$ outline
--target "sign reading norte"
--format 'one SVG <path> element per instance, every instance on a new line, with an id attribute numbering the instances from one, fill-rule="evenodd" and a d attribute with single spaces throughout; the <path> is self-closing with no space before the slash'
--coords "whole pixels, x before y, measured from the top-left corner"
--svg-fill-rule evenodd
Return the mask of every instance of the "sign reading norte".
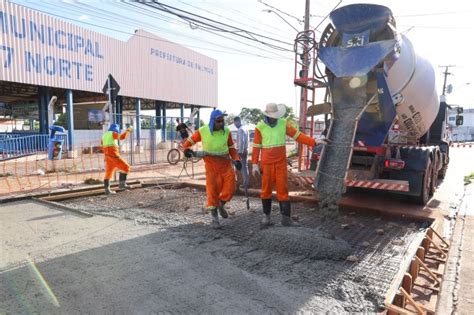
<path id="1" fill-rule="evenodd" d="M 66 50 L 79 54 L 88 55 L 101 59 L 104 58 L 100 51 L 100 43 L 80 35 L 51 27 L 35 21 L 0 11 L 0 24 L 3 35 L 9 35 L 19 40 L 35 42 L 39 44 Z M 74 78 L 79 80 L 83 77 L 87 81 L 93 81 L 93 66 L 77 60 L 70 60 L 49 55 L 44 55 L 40 52 L 24 50 L 24 58 L 25 71 L 30 72 L 35 70 L 38 74 L 43 72 L 50 76 L 58 75 L 61 77 Z M 3 51 L 4 57 L 3 67 L 9 69 L 15 61 L 14 58 L 14 47 L 1 45 L 0 48 Z"/>
<path id="2" fill-rule="evenodd" d="M 7 81 L 100 93 L 103 85 L 109 73 L 113 75 L 122 87 L 120 95 L 207 106 L 217 106 L 217 64 L 215 60 L 152 34 L 139 30 L 124 42 L 80 27 L 34 10 L 4 0 L 0 1 L 0 81 Z"/>

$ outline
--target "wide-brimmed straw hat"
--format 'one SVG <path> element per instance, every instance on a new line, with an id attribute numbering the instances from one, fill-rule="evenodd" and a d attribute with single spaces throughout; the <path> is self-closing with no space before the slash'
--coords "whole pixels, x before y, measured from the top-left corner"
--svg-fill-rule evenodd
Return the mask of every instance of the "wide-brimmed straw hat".
<path id="1" fill-rule="evenodd" d="M 267 104 L 265 109 L 263 112 L 264 115 L 271 118 L 277 119 L 281 118 L 285 115 L 286 111 L 286 108 L 284 104 L 268 103 L 270 104 Z"/>

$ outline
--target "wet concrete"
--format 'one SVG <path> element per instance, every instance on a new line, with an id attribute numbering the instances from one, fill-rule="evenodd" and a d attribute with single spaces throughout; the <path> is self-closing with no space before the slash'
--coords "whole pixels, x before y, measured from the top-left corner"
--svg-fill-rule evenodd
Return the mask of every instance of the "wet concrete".
<path id="1" fill-rule="evenodd" d="M 139 225 L 150 225 L 167 229 L 165 235 L 171 234 L 173 239 L 171 251 L 193 255 L 196 250 L 203 256 L 212 256 L 216 263 L 209 269 L 222 276 L 221 281 L 236 281 L 235 290 L 241 290 L 239 282 L 233 278 L 227 278 L 224 270 L 240 270 L 249 279 L 272 279 L 264 295 L 261 291 L 255 298 L 264 303 L 267 311 L 289 313 L 297 311 L 322 312 L 334 311 L 341 312 L 375 312 L 381 309 L 384 295 L 404 255 L 403 250 L 418 233 L 416 226 L 408 227 L 413 222 L 403 221 L 391 222 L 372 215 L 353 215 L 343 211 L 337 218 L 321 221 L 325 216 L 313 205 L 297 203 L 293 205 L 293 213 L 303 226 L 299 228 L 286 228 L 277 223 L 270 228 L 261 230 L 259 222 L 261 218 L 261 201 L 257 198 L 250 198 L 250 211 L 245 210 L 245 198 L 237 196 L 225 206 L 233 214 L 228 220 L 221 219 L 222 229 L 216 231 L 209 227 L 210 215 L 203 210 L 205 203 L 205 193 L 191 188 L 180 189 L 156 187 L 123 192 L 115 196 L 74 199 L 67 202 L 68 206 L 85 209 L 97 214 L 127 219 Z M 279 206 L 274 202 L 272 209 L 272 221 L 280 222 Z M 404 246 L 396 246 L 391 242 L 395 239 L 402 239 Z M 262 309 L 253 306 L 245 312 L 255 313 Z M 375 230 L 382 226 L 386 232 L 380 236 Z M 349 256 L 357 257 L 355 263 L 345 259 Z M 292 292 L 293 300 L 282 298 Z M 276 301 L 269 296 L 279 296 Z"/>
<path id="2" fill-rule="evenodd" d="M 366 93 L 367 89 L 365 84 L 355 86 L 351 83 L 358 78 L 336 78 L 332 86 L 333 110 L 334 115 L 331 125 L 331 130 L 328 137 L 332 142 L 325 147 L 325 152 L 320 161 L 317 188 L 319 192 L 320 200 L 320 208 L 325 217 L 335 217 L 338 213 L 338 203 L 341 198 L 345 186 L 344 181 L 347 166 L 352 154 L 352 143 L 357 126 L 356 119 L 366 104 Z"/>
<path id="3" fill-rule="evenodd" d="M 299 256 L 303 256 L 309 259 L 314 259 L 343 260 L 353 252 L 352 247 L 345 241 L 329 233 L 316 229 L 311 229 L 302 227 L 290 229 L 283 227 L 276 227 L 263 230 L 252 238 L 249 242 L 258 249 L 289 255 Z"/>

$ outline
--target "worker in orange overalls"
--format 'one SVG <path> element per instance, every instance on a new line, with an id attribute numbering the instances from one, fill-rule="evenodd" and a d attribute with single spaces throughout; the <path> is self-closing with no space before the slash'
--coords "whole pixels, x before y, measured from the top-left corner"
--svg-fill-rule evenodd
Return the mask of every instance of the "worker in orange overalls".
<path id="1" fill-rule="evenodd" d="M 299 143 L 305 144 L 313 148 L 316 144 L 315 140 L 297 130 L 283 118 L 286 112 L 286 105 L 270 103 L 266 107 L 264 113 L 264 120 L 258 123 L 255 130 L 252 157 L 252 175 L 262 175 L 261 196 L 264 215 L 261 224 L 265 227 L 271 225 L 270 217 L 272 200 L 272 190 L 275 185 L 276 187 L 277 198 L 279 202 L 281 215 L 281 224 L 284 226 L 296 226 L 297 224 L 291 220 L 291 205 L 289 201 L 288 186 L 288 177 L 286 147 L 286 136 L 291 137 Z M 321 143 L 326 143 L 326 140 L 322 140 Z M 259 158 L 261 167 L 259 165 Z"/>
<path id="2" fill-rule="evenodd" d="M 232 164 L 239 170 L 243 167 L 235 147 L 230 132 L 229 128 L 224 125 L 224 118 L 225 114 L 219 110 L 214 110 L 211 114 L 209 125 L 206 125 L 200 128 L 190 137 L 184 142 L 183 146 L 185 149 L 184 153 L 186 157 L 192 157 L 196 153 L 189 148 L 201 140 L 204 153 L 205 154 L 203 158 L 205 163 L 207 203 L 207 209 L 211 212 L 212 220 L 212 225 L 215 229 L 220 227 L 218 211 L 222 218 L 227 218 L 228 214 L 224 207 L 225 203 L 231 200 L 235 191 L 236 184 L 235 173 Z"/>
<path id="3" fill-rule="evenodd" d="M 120 155 L 117 140 L 123 140 L 127 138 L 129 134 L 133 129 L 129 126 L 126 131 L 120 134 L 119 125 L 115 124 L 111 124 L 107 132 L 104 133 L 101 143 L 103 149 L 105 162 L 105 167 L 104 186 L 106 195 L 115 194 L 115 192 L 110 189 L 110 180 L 115 169 L 119 169 L 121 171 L 119 177 L 119 189 L 126 189 L 131 188 L 126 183 L 127 176 L 130 170 L 130 166 Z"/>

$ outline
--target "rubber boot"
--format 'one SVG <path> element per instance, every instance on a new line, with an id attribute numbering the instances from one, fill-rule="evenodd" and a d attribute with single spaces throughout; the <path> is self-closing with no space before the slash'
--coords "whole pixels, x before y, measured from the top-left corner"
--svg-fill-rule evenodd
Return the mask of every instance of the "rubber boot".
<path id="1" fill-rule="evenodd" d="M 263 227 L 267 227 L 272 225 L 270 217 L 272 200 L 270 199 L 262 199 L 262 204 L 264 215 L 261 222 L 261 226 Z"/>
<path id="2" fill-rule="evenodd" d="M 219 213 L 222 218 L 228 218 L 228 214 L 224 207 L 226 202 L 224 201 L 219 201 L 219 205 L 218 210 Z"/>
<path id="3" fill-rule="evenodd" d="M 110 187 L 110 180 L 106 180 L 108 179 L 104 180 L 104 182 L 105 194 L 108 195 L 115 194 L 116 192 L 111 190 Z"/>
<path id="4" fill-rule="evenodd" d="M 211 223 L 212 228 L 217 229 L 219 229 L 221 227 L 219 222 L 218 211 L 215 207 L 214 209 L 211 209 L 212 222 Z"/>
<path id="5" fill-rule="evenodd" d="M 125 173 L 119 173 L 119 188 L 122 189 L 131 189 L 131 187 L 130 186 L 126 184 L 127 174 Z"/>
<path id="6" fill-rule="evenodd" d="M 299 224 L 295 222 L 291 219 L 291 203 L 288 201 L 283 201 L 279 203 L 280 205 L 281 218 L 281 222 L 282 226 L 289 227 L 299 227 Z"/>

